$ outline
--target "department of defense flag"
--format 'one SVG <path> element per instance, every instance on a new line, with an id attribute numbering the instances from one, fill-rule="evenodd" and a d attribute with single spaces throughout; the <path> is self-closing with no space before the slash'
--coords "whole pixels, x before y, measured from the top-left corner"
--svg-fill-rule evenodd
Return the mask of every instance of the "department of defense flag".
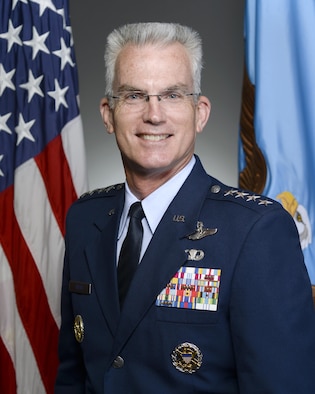
<path id="1" fill-rule="evenodd" d="M 247 0 L 245 10 L 245 42 L 246 66 L 249 78 L 255 89 L 254 100 L 255 100 L 254 125 L 256 142 L 265 161 L 266 179 L 264 189 L 260 192 L 280 201 L 294 219 L 300 236 L 300 241 L 311 282 L 315 285 L 315 243 L 314 239 L 315 225 L 315 82 L 315 0 L 265 0 L 261 1 Z M 244 169 L 245 162 L 243 148 L 246 144 L 240 150 L 240 171 Z"/>

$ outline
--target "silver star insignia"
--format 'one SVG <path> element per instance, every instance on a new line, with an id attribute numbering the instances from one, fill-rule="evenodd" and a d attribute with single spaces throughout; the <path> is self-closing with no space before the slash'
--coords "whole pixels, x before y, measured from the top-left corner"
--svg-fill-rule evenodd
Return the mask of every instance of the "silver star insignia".
<path id="1" fill-rule="evenodd" d="M 239 192 L 235 189 L 231 189 L 229 190 L 226 192 L 225 192 L 224 196 L 227 196 L 232 195 L 232 197 L 235 193 Z"/>
<path id="2" fill-rule="evenodd" d="M 257 202 L 255 201 L 261 197 L 262 196 L 254 195 L 249 195 L 246 200 L 247 201 L 252 201 Z"/>
<path id="3" fill-rule="evenodd" d="M 273 204 L 273 202 L 269 200 L 260 200 L 258 203 L 258 205 L 262 205 L 266 206 L 272 204 Z"/>
<path id="4" fill-rule="evenodd" d="M 240 198 L 244 199 L 249 193 L 244 192 L 240 191 L 237 191 L 235 197 L 236 198 Z"/>

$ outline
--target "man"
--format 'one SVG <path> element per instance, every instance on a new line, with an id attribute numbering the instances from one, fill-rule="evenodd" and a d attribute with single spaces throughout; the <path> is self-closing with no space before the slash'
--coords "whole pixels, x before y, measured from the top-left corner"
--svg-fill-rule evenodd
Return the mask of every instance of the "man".
<path id="1" fill-rule="evenodd" d="M 66 249 L 62 295 L 62 322 L 60 334 L 60 363 L 55 393 L 175 394 L 179 393 L 306 394 L 314 392 L 315 360 L 315 317 L 310 284 L 304 264 L 296 228 L 290 215 L 276 201 L 228 187 L 206 174 L 198 158 L 194 153 L 196 135 L 202 131 L 210 114 L 210 101 L 200 94 L 201 42 L 198 34 L 189 28 L 174 24 L 147 23 L 127 25 L 109 35 L 105 57 L 107 93 L 100 106 L 101 114 L 108 132 L 115 135 L 125 169 L 126 183 L 94 191 L 80 198 L 69 211 L 67 222 Z M 123 281 L 124 240 L 129 238 L 128 227 L 135 219 L 128 217 L 129 207 L 140 200 L 145 216 L 137 225 L 144 229 L 140 257 L 134 274 L 128 273 Z M 138 241 L 138 230 L 133 230 L 132 248 Z M 127 260 L 130 264 L 136 252 L 129 252 Z"/>

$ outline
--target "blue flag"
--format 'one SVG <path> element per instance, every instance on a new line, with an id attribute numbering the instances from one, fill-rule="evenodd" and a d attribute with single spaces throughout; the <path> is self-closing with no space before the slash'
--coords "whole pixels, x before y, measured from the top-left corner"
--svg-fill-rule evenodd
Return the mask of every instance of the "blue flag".
<path id="1" fill-rule="evenodd" d="M 245 44 L 246 66 L 250 82 L 255 86 L 255 101 L 254 124 L 256 142 L 265 160 L 267 170 L 265 187 L 263 193 L 281 202 L 294 218 L 300 235 L 300 240 L 311 282 L 315 285 L 315 243 L 314 239 L 315 223 L 315 0 L 265 0 L 261 1 L 247 0 L 245 11 Z M 244 153 L 241 146 L 240 153 L 240 172 L 244 167 Z"/>

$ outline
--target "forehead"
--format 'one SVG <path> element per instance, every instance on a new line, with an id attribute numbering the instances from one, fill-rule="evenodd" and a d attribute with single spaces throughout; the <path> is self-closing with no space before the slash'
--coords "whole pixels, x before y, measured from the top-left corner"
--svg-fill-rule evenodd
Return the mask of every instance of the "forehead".
<path id="1" fill-rule="evenodd" d="M 164 88 L 175 85 L 187 85 L 189 88 L 193 81 L 191 65 L 189 56 L 184 46 L 179 43 L 174 43 L 164 46 L 149 44 L 143 46 L 127 45 L 120 53 L 116 61 L 115 72 L 114 87 L 118 88 L 123 85 L 137 87 L 142 89 L 159 88 Z"/>

